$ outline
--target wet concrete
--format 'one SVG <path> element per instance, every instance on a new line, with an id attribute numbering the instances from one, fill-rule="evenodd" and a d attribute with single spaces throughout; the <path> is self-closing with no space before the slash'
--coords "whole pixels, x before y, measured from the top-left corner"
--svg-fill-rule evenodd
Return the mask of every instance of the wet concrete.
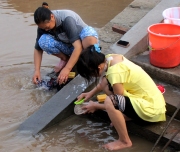
<path id="1" fill-rule="evenodd" d="M 44 104 L 42 106 L 39 110 L 34 113 L 25 121 L 19 126 L 19 130 L 24 131 L 28 131 L 32 133 L 32 135 L 35 135 L 44 129 L 56 124 L 74 114 L 73 108 L 74 110 L 74 105 L 73 100 L 74 102 L 79 94 L 80 94 L 87 89 L 88 86 L 82 77 L 78 75 L 65 86 L 58 92 L 49 100 Z"/>
<path id="2" fill-rule="evenodd" d="M 164 130 L 168 124 L 168 123 L 171 119 L 171 117 L 167 116 L 167 120 L 164 122 L 153 123 L 146 125 L 140 125 L 133 122 L 127 122 L 127 126 L 128 130 L 129 131 L 140 136 L 145 138 L 154 143 L 156 143 L 157 140 L 162 133 L 163 131 L 164 133 L 164 134 L 160 140 L 159 139 L 158 145 L 165 146 L 166 143 L 172 138 L 173 134 L 177 132 L 179 130 L 180 122 L 180 121 L 176 120 L 175 119 L 171 121 L 170 125 L 165 132 L 164 131 Z M 180 133 L 178 133 L 172 140 L 169 145 L 169 146 L 173 147 L 175 151 L 178 150 L 176 151 L 180 150 Z"/>

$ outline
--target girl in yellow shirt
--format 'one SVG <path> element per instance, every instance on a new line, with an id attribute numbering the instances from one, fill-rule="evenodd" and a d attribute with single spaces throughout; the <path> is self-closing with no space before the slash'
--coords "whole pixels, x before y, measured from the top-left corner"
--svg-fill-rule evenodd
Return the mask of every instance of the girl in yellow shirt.
<path id="1" fill-rule="evenodd" d="M 84 107 L 86 109 L 86 113 L 92 113 L 98 109 L 106 110 L 111 121 L 117 131 L 119 136 L 118 140 L 104 145 L 104 147 L 110 150 L 117 150 L 133 146 L 132 143 L 128 135 L 128 134 L 125 122 L 126 120 L 130 120 L 151 122 L 166 121 L 165 112 L 166 112 L 165 103 L 163 96 L 150 76 L 140 67 L 127 59 L 123 56 L 119 54 L 110 54 L 105 56 L 101 51 L 99 47 L 94 44 L 83 51 L 77 63 L 77 70 L 79 74 L 83 77 L 89 82 L 95 79 L 97 83 L 98 77 L 100 80 L 96 87 L 87 93 L 83 93 L 78 97 L 78 101 L 83 98 L 86 100 L 90 99 L 92 96 L 101 91 L 104 91 L 107 95 L 103 105 L 96 102 L 90 101 L 88 105 Z"/>

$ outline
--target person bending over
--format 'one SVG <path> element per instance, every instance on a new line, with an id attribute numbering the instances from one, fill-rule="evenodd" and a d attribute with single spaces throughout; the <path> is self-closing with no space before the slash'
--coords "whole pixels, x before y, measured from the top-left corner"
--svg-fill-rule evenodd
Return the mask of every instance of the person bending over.
<path id="1" fill-rule="evenodd" d="M 68 78 L 68 74 L 76 63 L 83 49 L 85 49 L 89 46 L 98 43 L 98 35 L 96 31 L 85 23 L 78 14 L 70 10 L 51 10 L 47 9 L 49 8 L 47 4 L 42 4 L 42 7 L 37 8 L 34 13 L 34 20 L 38 27 L 37 31 L 37 35 L 34 52 L 34 60 L 35 70 L 33 78 L 33 81 L 36 85 L 37 80 L 41 80 L 41 76 L 40 71 L 41 64 L 43 51 L 47 53 L 55 56 L 60 58 L 59 66 L 55 68 L 55 72 L 60 72 L 59 77 L 58 75 L 57 81 L 61 84 L 66 82 Z"/>
<path id="2" fill-rule="evenodd" d="M 152 122 L 165 121 L 166 119 L 165 113 L 166 111 L 164 98 L 160 91 L 154 82 L 148 74 L 139 66 L 130 61 L 121 54 L 109 54 L 105 56 L 101 51 L 99 47 L 92 45 L 82 52 L 77 63 L 77 70 L 79 74 L 89 82 L 94 80 L 94 77 L 97 85 L 91 91 L 84 93 L 80 94 L 77 98 L 79 100 L 83 98 L 86 100 L 90 99 L 91 97 L 101 91 L 107 94 L 104 104 L 97 103 L 90 100 L 88 105 L 84 106 L 84 109 L 86 109 L 86 113 L 92 113 L 99 109 L 106 110 L 110 119 L 118 134 L 119 138 L 118 140 L 103 145 L 106 149 L 113 150 L 117 150 L 133 146 L 132 145 L 132 142 L 129 137 L 125 121 L 130 120 L 141 122 Z M 99 83 L 96 82 L 99 78 Z"/>
<path id="3" fill-rule="evenodd" d="M 49 10 L 49 6 L 48 3 L 44 2 L 42 3 L 42 7 L 48 8 Z"/>

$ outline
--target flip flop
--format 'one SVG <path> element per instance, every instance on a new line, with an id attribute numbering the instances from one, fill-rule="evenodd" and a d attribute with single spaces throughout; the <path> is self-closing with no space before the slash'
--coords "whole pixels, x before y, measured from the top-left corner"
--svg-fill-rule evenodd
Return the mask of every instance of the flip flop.
<path id="1" fill-rule="evenodd" d="M 158 88 L 161 92 L 163 95 L 165 93 L 165 89 L 164 86 L 160 85 L 157 85 Z"/>

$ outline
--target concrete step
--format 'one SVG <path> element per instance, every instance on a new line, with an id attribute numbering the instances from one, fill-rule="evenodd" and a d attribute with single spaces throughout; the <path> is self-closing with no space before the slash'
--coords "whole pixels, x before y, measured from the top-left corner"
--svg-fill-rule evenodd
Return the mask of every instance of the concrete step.
<path id="1" fill-rule="evenodd" d="M 149 55 L 149 51 L 146 51 L 141 54 L 134 56 L 136 57 L 131 58 L 132 61 L 139 65 L 148 73 L 153 77 L 157 79 L 167 83 L 173 85 L 177 87 L 180 87 L 180 65 L 176 67 L 172 68 L 169 68 L 165 69 L 156 67 L 150 64 Z"/>
<path id="2" fill-rule="evenodd" d="M 150 64 L 149 60 L 149 56 L 148 51 L 144 53 L 136 56 L 131 59 L 131 61 L 132 61 L 143 68 L 154 80 L 156 84 L 162 84 L 165 88 L 165 93 L 163 94 L 167 105 L 166 104 L 167 111 L 167 115 L 172 116 L 175 111 L 177 108 L 177 106 L 180 101 L 180 88 L 179 90 L 180 82 L 180 66 L 174 68 L 168 69 L 164 69 L 156 67 Z M 180 111 L 179 111 L 176 116 L 175 118 L 179 120 L 180 120 Z"/>
<path id="3" fill-rule="evenodd" d="M 160 140 L 159 139 L 158 145 L 160 145 L 164 147 L 168 141 L 172 138 L 175 133 L 179 131 L 180 127 L 180 121 L 176 120 L 177 119 L 172 120 L 165 132 L 164 131 L 164 130 L 169 122 L 171 118 L 172 117 L 167 116 L 167 121 L 163 122 L 153 123 L 146 125 L 141 125 L 134 123 L 136 122 L 131 121 L 127 122 L 127 127 L 128 131 L 132 133 L 142 137 L 154 143 L 158 140 L 162 133 L 164 132 L 164 134 Z M 170 146 L 174 149 L 176 150 L 180 150 L 180 131 L 172 140 L 168 146 Z"/>

